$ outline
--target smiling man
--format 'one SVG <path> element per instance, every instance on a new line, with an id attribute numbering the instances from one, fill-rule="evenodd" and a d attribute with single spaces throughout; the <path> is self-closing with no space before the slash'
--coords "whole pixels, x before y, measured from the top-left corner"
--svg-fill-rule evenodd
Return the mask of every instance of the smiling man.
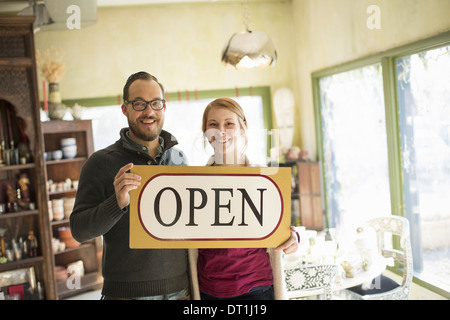
<path id="1" fill-rule="evenodd" d="M 160 141 L 159 136 L 162 130 L 164 122 L 165 101 L 163 95 L 163 88 L 154 77 L 149 80 L 139 78 L 131 83 L 132 78 L 125 87 L 124 92 L 124 104 L 122 104 L 122 112 L 127 118 L 130 129 L 129 136 L 132 140 L 148 148 L 149 153 L 154 158 L 157 154 L 157 150 L 160 145 Z"/>
<path id="2" fill-rule="evenodd" d="M 188 299 L 187 251 L 180 249 L 148 249 L 138 250 L 129 248 L 129 216 L 130 190 L 136 189 L 140 182 L 140 177 L 128 172 L 135 165 L 187 165 L 186 155 L 174 147 L 178 141 L 169 133 L 162 130 L 166 106 L 164 99 L 164 88 L 155 77 L 145 72 L 138 72 L 129 77 L 124 87 L 124 102 L 121 107 L 123 113 L 128 119 L 129 128 L 123 128 L 120 133 L 120 139 L 110 146 L 93 154 L 87 161 L 81 171 L 74 209 L 70 217 L 70 224 L 73 237 L 81 243 L 103 235 L 103 250 L 102 271 L 104 280 L 102 294 L 104 299 Z"/>

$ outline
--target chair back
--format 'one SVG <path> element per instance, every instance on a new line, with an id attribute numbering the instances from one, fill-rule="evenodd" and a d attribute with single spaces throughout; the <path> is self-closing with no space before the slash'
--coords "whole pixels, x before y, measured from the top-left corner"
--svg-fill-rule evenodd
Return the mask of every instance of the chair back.
<path id="1" fill-rule="evenodd" d="M 410 239 L 410 235 L 409 222 L 406 218 L 398 216 L 390 216 L 388 217 L 383 217 L 372 219 L 367 223 L 376 230 L 377 238 L 378 248 L 382 255 L 387 258 L 391 258 L 403 265 L 403 278 L 401 286 L 403 287 L 411 285 L 413 274 L 413 263 Z M 390 234 L 400 236 L 400 250 L 393 249 L 386 245 L 385 241 L 386 239 L 385 234 Z"/>
<path id="2" fill-rule="evenodd" d="M 286 289 L 288 298 L 292 299 L 321 294 L 324 293 L 327 300 L 330 300 L 332 296 L 331 286 L 338 272 L 339 268 L 337 265 L 329 264 L 325 264 L 321 265 L 309 265 L 286 267 L 284 271 L 285 273 Z"/>

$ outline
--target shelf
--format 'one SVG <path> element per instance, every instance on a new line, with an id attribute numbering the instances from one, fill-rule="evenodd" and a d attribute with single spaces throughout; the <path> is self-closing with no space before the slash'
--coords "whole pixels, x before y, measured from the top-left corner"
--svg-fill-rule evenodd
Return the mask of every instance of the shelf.
<path id="1" fill-rule="evenodd" d="M 33 62 L 31 58 L 23 57 L 20 57 L 16 58 L 0 58 L 0 66 L 9 67 L 23 67 L 28 68 L 33 66 Z"/>
<path id="2" fill-rule="evenodd" d="M 0 272 L 7 271 L 5 270 L 15 269 L 20 267 L 24 265 L 28 265 L 42 262 L 43 261 L 43 257 L 42 256 L 38 256 L 38 257 L 29 258 L 25 258 L 20 260 L 9 262 L 2 264 L 0 264 Z"/>
<path id="3" fill-rule="evenodd" d="M 11 123 L 8 139 L 14 139 L 14 145 L 18 146 L 23 137 L 27 138 L 30 155 L 34 162 L 24 164 L 6 165 L 0 167 L 0 176 L 2 180 L 11 181 L 18 180 L 13 176 L 28 169 L 30 197 L 36 205 L 37 210 L 25 210 L 13 213 L 5 213 L 0 216 L 1 227 L 7 229 L 9 241 L 18 236 L 25 236 L 29 231 L 33 231 L 39 242 L 40 257 L 28 258 L 0 265 L 2 271 L 13 270 L 26 266 L 33 266 L 36 278 L 44 287 L 46 299 L 57 299 L 57 294 L 54 280 L 53 265 L 54 256 L 51 251 L 51 239 L 48 220 L 48 201 L 45 188 L 46 182 L 46 168 L 43 164 L 44 145 L 40 117 L 40 107 L 37 81 L 36 58 L 33 27 L 35 16 L 0 15 L 0 35 L 7 40 L 0 41 L 0 50 L 2 54 L 0 61 L 0 91 L 2 95 L 0 99 L 1 118 L 5 113 L 5 109 L 10 109 Z M 6 121 L 2 118 L 2 128 Z"/>
<path id="4" fill-rule="evenodd" d="M 46 161 L 46 165 L 52 165 L 65 164 L 73 162 L 82 162 L 87 160 L 87 157 L 77 157 L 72 159 L 68 159 L 52 160 Z"/>
<path id="5" fill-rule="evenodd" d="M 296 191 L 291 193 L 292 198 L 297 198 L 297 199 L 301 196 L 319 196 L 320 198 L 321 194 L 322 193 L 303 193 Z"/>
<path id="6" fill-rule="evenodd" d="M 48 192 L 48 194 L 49 196 L 58 195 L 69 193 L 76 193 L 77 189 L 72 189 L 74 188 L 60 191 Z"/>
<path id="7" fill-rule="evenodd" d="M 69 279 L 57 281 L 57 287 L 58 295 L 59 299 L 69 297 L 88 290 L 94 289 L 98 289 L 102 287 L 103 280 L 100 272 L 92 272 L 86 274 L 79 279 L 79 287 L 77 288 L 74 278 L 73 280 Z M 68 284 L 69 284 L 74 288 L 69 288 Z"/>
<path id="8" fill-rule="evenodd" d="M 290 160 L 282 165 L 292 167 L 292 176 L 295 182 L 295 186 L 291 194 L 293 224 L 299 224 L 309 229 L 318 230 L 322 230 L 324 225 L 322 196 L 321 177 L 320 164 L 316 162 L 296 160 Z"/>
<path id="9" fill-rule="evenodd" d="M 13 213 L 5 213 L 0 215 L 0 219 L 7 219 L 24 217 L 33 215 L 37 215 L 39 214 L 39 210 L 29 210 L 25 211 L 21 211 Z"/>
<path id="10" fill-rule="evenodd" d="M 57 226 L 62 225 L 69 223 L 69 219 L 63 219 L 61 220 L 55 220 L 51 221 L 51 225 L 53 226 Z"/>
<path id="11" fill-rule="evenodd" d="M 81 250 L 87 248 L 95 246 L 91 243 L 83 243 L 76 247 L 69 248 L 65 248 L 65 250 L 54 253 L 54 255 L 60 255 L 74 251 Z"/>
<path id="12" fill-rule="evenodd" d="M 35 167 L 35 163 L 29 163 L 25 164 L 13 165 L 8 165 L 0 166 L 0 172 L 12 171 L 17 170 L 15 171 L 21 170 L 34 168 Z"/>
<path id="13" fill-rule="evenodd" d="M 50 120 L 52 121 L 41 122 L 45 150 L 51 151 L 60 149 L 60 140 L 66 138 L 75 138 L 77 146 L 78 156 L 72 159 L 49 160 L 45 162 L 46 174 L 47 183 L 50 179 L 56 183 L 66 181 L 66 179 L 70 179 L 74 181 L 78 180 L 82 167 L 90 155 L 94 152 L 92 130 L 92 122 L 89 120 L 75 120 L 71 121 L 57 120 Z M 103 281 L 101 274 L 101 266 L 102 244 L 98 238 L 71 248 L 66 248 L 62 251 L 52 252 L 53 256 L 53 266 L 57 265 L 66 266 L 75 261 L 82 260 L 87 274 L 80 279 L 81 285 L 77 288 L 71 288 L 74 286 L 64 280 L 54 282 L 58 299 L 83 292 L 92 288 L 101 288 Z M 50 192 L 46 190 L 47 200 L 65 197 L 66 196 L 75 196 L 77 189 L 72 188 L 59 191 Z M 61 219 L 63 220 L 49 221 L 49 232 L 51 237 L 58 238 L 57 228 L 69 225 L 69 219 Z M 68 280 L 74 283 L 74 280 Z"/>

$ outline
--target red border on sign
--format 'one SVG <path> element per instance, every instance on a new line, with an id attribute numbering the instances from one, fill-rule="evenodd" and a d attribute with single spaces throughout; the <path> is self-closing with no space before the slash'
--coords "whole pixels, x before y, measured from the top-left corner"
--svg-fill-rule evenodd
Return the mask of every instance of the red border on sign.
<path id="1" fill-rule="evenodd" d="M 157 240 L 162 241 L 249 241 L 262 240 L 267 238 L 271 236 L 278 228 L 282 220 L 284 212 L 284 202 L 282 194 L 277 184 L 269 177 L 264 175 L 258 174 L 210 174 L 172 173 L 161 173 L 163 174 L 158 174 L 150 178 L 144 185 L 141 190 L 139 194 L 138 201 L 138 215 L 140 223 L 143 228 L 148 235 Z M 201 238 L 203 239 L 192 238 L 174 239 L 168 238 L 164 239 L 154 236 L 145 226 L 142 220 L 140 204 L 141 202 L 142 194 L 146 187 L 151 181 L 160 176 L 241 176 L 256 176 L 265 178 L 269 180 L 276 188 L 279 194 L 281 201 L 281 208 L 280 217 L 274 229 L 267 235 L 263 237 L 259 238 Z"/>

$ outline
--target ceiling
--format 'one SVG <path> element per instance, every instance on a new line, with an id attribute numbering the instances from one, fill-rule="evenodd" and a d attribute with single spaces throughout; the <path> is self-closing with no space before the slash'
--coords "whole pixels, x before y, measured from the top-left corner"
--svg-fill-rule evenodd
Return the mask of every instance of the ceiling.
<path id="1" fill-rule="evenodd" d="M 165 4 L 188 3 L 228 2 L 243 2 L 239 0 L 97 0 L 97 6 L 100 7 L 123 6 L 144 5 Z M 28 0 L 0 0 L 0 12 L 17 12 L 23 9 L 28 6 Z M 291 0 L 247 0 L 250 2 L 272 2 L 289 1 Z"/>

